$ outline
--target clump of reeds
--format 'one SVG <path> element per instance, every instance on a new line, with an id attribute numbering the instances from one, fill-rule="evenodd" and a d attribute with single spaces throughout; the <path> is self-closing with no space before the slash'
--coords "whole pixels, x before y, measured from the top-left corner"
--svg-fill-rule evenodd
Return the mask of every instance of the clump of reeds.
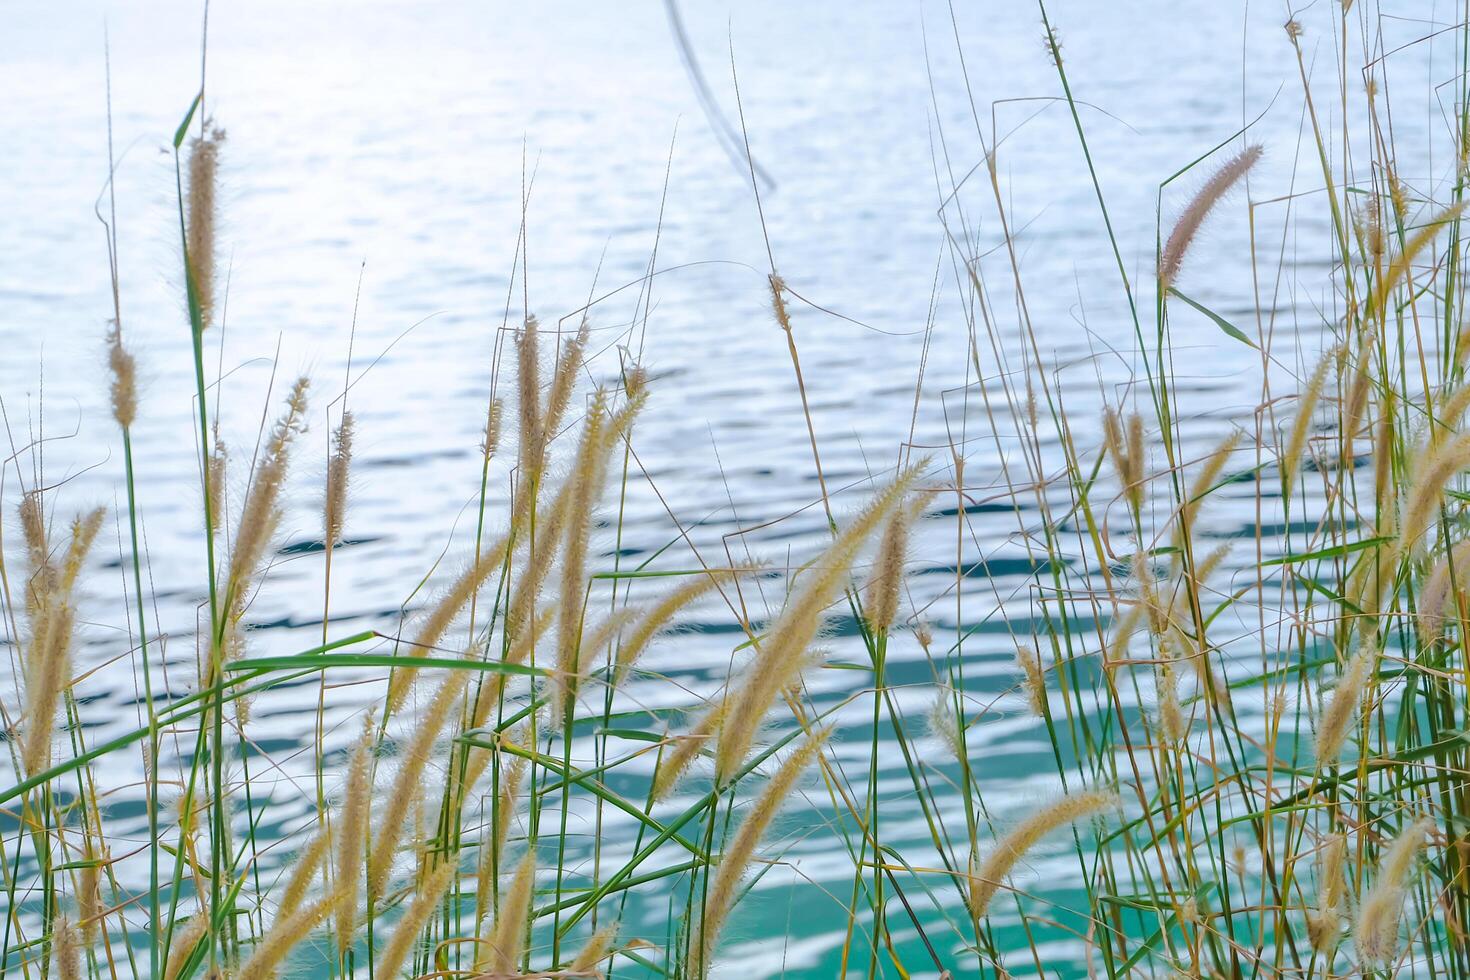
<path id="1" fill-rule="evenodd" d="M 953 536 L 955 576 L 904 577 L 918 505 L 909 470 L 854 517 L 832 521 L 827 468 L 816 472 L 832 540 L 792 564 L 783 596 L 723 588 L 755 568 L 708 560 L 681 526 L 668 535 L 692 560 L 632 562 L 594 547 L 604 515 L 623 544 L 625 508 L 598 513 L 618 455 L 625 484 L 643 478 L 630 433 L 651 385 L 631 356 L 609 373 L 590 355 L 588 318 L 566 334 L 526 316 L 495 364 L 479 451 L 473 550 L 399 637 L 338 634 L 329 564 L 345 533 L 354 421 L 346 410 L 329 444 L 321 512 L 325 573 L 320 647 L 238 665 L 246 603 L 267 577 L 306 394 L 300 384 L 254 460 L 238 460 L 241 499 L 224 497 L 226 457 L 204 330 L 224 320 L 218 223 L 220 132 L 207 123 L 186 149 L 179 185 L 203 476 L 212 584 L 203 689 L 180 693 L 167 670 L 179 631 L 146 609 L 144 517 L 132 489 L 140 366 L 115 322 L 105 341 L 112 417 L 124 442 L 136 607 L 126 618 L 131 657 L 83 648 L 77 608 L 93 517 L 67 524 L 42 462 L 51 427 L 11 457 L 21 497 L 17 574 L 0 564 L 16 709 L 7 704 L 16 782 L 0 805 L 23 829 L 4 839 L 9 915 L 0 972 L 255 979 L 302 972 L 291 957 L 308 945 L 328 949 L 334 976 L 593 976 L 616 951 L 687 978 L 707 973 L 778 811 L 839 717 L 872 692 L 871 743 L 837 756 L 809 824 L 851 860 L 851 889 L 818 885 L 841 902 L 849 927 L 821 971 L 882 973 L 890 960 L 936 973 L 1000 973 L 1030 959 L 1040 971 L 1154 975 L 1339 974 L 1344 921 L 1364 970 L 1389 968 L 1431 823 L 1422 819 L 1380 844 L 1371 830 L 1417 812 L 1462 811 L 1465 638 L 1458 624 L 1468 557 L 1462 472 L 1469 462 L 1464 204 L 1430 199 L 1463 176 L 1470 137 L 1458 132 L 1448 181 L 1400 177 L 1403 143 L 1322 132 L 1314 101 L 1303 105 L 1325 190 L 1251 203 L 1251 240 L 1225 284 L 1291 282 L 1246 298 L 1205 286 L 1199 294 L 1257 311 L 1255 338 L 1176 290 L 1203 229 L 1262 156 L 1250 145 L 1207 179 L 1158 249 L 1155 323 L 1123 280 L 1139 347 L 1088 396 L 1043 358 L 1053 339 L 1029 313 L 996 150 L 985 159 L 1003 245 L 1013 264 L 999 285 L 971 235 L 949 236 L 962 296 L 934 307 L 961 318 L 972 393 L 992 425 L 1000 462 L 965 480 L 970 426 L 953 443 Z M 1027 723 L 1026 771 L 1053 764 L 1067 787 L 1115 783 L 1143 813 L 1079 851 L 1076 876 L 1046 889 L 1061 907 L 994 929 L 994 900 L 1046 835 L 1114 806 L 1111 794 L 1084 790 L 1037 809 L 986 848 L 988 815 L 1005 794 L 1013 674 L 1044 725 Z M 688 704 L 680 655 L 672 678 L 638 667 L 689 604 L 717 589 L 732 612 L 713 628 L 740 632 L 724 685 L 668 735 L 659 718 Z M 313 814 L 283 842 L 264 842 L 295 758 L 322 760 L 338 691 L 364 691 L 388 654 L 387 690 L 349 751 L 336 805 L 318 768 Z M 321 672 L 316 753 L 272 753 L 220 725 L 225 703 Z M 1443 860 L 1423 861 L 1426 899 L 1412 955 L 1454 967 L 1470 912 L 1463 843 L 1452 838 Z M 1206 344 L 1169 319 L 1177 300 L 1210 317 L 1227 343 L 1253 346 L 1224 400 L 1189 381 Z M 114 753 L 139 749 L 151 824 L 146 847 L 112 821 Z M 112 686 L 119 661 L 140 672 L 136 729 L 68 692 L 82 675 Z M 764 283 L 801 395 L 831 380 L 801 375 L 794 294 L 774 271 Z M 808 736 L 763 786 L 755 747 L 780 707 Z M 1010 674 L 984 663 L 991 604 L 1025 645 Z M 1307 287 L 1327 298 L 1321 332 L 1282 330 L 1281 318 Z M 1022 547 L 1036 575 L 971 571 L 976 552 Z M 713 781 L 671 807 L 663 802 L 701 755 L 713 755 Z M 939 692 L 926 736 L 907 714 L 915 678 Z M 1078 449 L 1076 435 L 1101 400 L 1104 459 Z M 428 654 L 444 670 L 412 715 L 407 698 Z M 1297 238 L 1289 222 L 1318 202 L 1328 234 Z M 1269 268 L 1284 241 L 1309 251 L 1284 280 Z M 1206 529 L 1199 516 L 1229 479 L 1232 509 Z M 831 663 L 820 648 L 827 623 L 849 611 Z M 492 464 L 505 428 L 519 450 L 508 474 Z M 1274 371 L 1314 364 L 1285 400 Z M 627 915 L 665 947 L 616 938 Z M 1261 248 L 1257 230 L 1283 214 L 1287 223 L 1275 248 Z M 178 820 L 158 820 L 160 788 L 177 799 Z M 889 914 L 901 905 L 924 923 L 921 938 Z M 1213 445 L 1195 435 L 1224 422 L 1233 434 Z M 642 578 L 683 577 L 644 599 Z M 915 384 L 915 434 L 932 386 Z M 1366 108 L 1386 104 L 1369 65 Z M 987 293 L 1015 293 L 1015 323 Z M 1305 9 L 1289 28 L 1294 42 L 1312 30 Z M 986 369 L 981 330 L 1005 363 Z M 821 699 L 806 690 L 817 664 L 825 667 Z M 146 857 L 151 894 L 130 886 Z M 474 868 L 474 911 L 457 875 Z M 1330 148 L 1362 144 L 1361 166 Z M 914 632 L 897 629 L 912 599 Z M 1344 41 L 1363 26 L 1338 18 Z"/>

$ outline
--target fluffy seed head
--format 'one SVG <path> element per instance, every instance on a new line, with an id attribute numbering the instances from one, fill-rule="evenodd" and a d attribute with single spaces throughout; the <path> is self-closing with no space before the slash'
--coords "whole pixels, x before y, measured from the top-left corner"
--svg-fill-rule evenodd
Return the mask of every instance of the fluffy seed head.
<path id="1" fill-rule="evenodd" d="M 618 923 L 614 922 L 601 928 L 591 936 L 585 946 L 578 952 L 569 965 L 567 972 L 572 975 L 587 975 L 592 973 L 598 965 L 613 953 L 612 946 L 618 932 Z"/>
<path id="2" fill-rule="evenodd" d="M 113 416 L 118 425 L 125 430 L 131 427 L 136 418 L 137 403 L 136 388 L 136 365 L 134 357 L 123 345 L 119 326 L 115 322 L 107 334 L 109 368 L 112 377 L 110 391 Z"/>
<path id="3" fill-rule="evenodd" d="M 824 611 L 848 574 L 848 569 L 862 544 L 902 500 L 917 479 L 925 463 L 908 467 L 839 533 L 789 601 L 786 609 L 769 629 L 744 684 L 736 694 L 721 728 L 716 761 L 716 782 L 724 785 L 742 764 L 767 711 L 778 695 L 792 685 L 806 664 L 805 654 L 822 622 Z"/>
<path id="4" fill-rule="evenodd" d="M 1319 769 L 1335 764 L 1357 718 L 1364 693 L 1376 670 L 1378 655 L 1376 648 L 1364 646 L 1351 659 L 1342 674 L 1338 684 L 1319 721 L 1316 740 L 1316 758 Z"/>
<path id="5" fill-rule="evenodd" d="M 331 912 L 338 898 L 337 894 L 329 894 L 321 899 L 276 920 L 257 944 L 253 952 L 234 975 L 234 980 L 273 980 L 277 975 L 279 966 L 286 958 Z"/>
<path id="6" fill-rule="evenodd" d="M 1433 568 L 1418 596 L 1417 615 L 1421 638 L 1426 642 L 1433 642 L 1443 637 L 1450 617 L 1458 614 L 1458 595 L 1470 588 L 1470 541 L 1459 541 Z"/>
<path id="7" fill-rule="evenodd" d="M 1157 694 L 1158 700 L 1157 709 L 1159 726 L 1166 739 L 1173 743 L 1180 743 L 1188 733 L 1188 724 L 1178 697 L 1178 677 L 1171 663 L 1166 662 L 1159 665 L 1156 671 Z"/>
<path id="8" fill-rule="evenodd" d="M 1425 544 L 1424 536 L 1438 511 L 1442 493 L 1447 483 L 1470 464 L 1470 433 L 1461 433 L 1425 455 L 1405 500 L 1400 537 L 1400 547 L 1404 554 L 1415 555 L 1421 552 Z"/>
<path id="9" fill-rule="evenodd" d="M 1261 145 L 1252 145 L 1222 165 L 1195 195 L 1181 214 L 1162 251 L 1159 266 L 1159 279 L 1164 288 L 1171 286 L 1176 279 L 1188 250 L 1210 212 L 1231 189 L 1258 161 L 1262 153 Z"/>
<path id="10" fill-rule="evenodd" d="M 215 309 L 217 189 L 219 150 L 225 138 L 224 131 L 207 123 L 205 134 L 191 141 L 188 168 L 186 231 L 186 264 L 189 283 L 200 313 L 201 326 L 207 329 L 213 322 Z"/>
<path id="11" fill-rule="evenodd" d="M 79 924 L 84 945 L 90 946 L 95 942 L 98 929 L 103 913 L 100 886 L 101 861 L 96 857 L 89 844 L 88 855 L 89 861 L 78 870 L 77 900 Z"/>
<path id="12" fill-rule="evenodd" d="M 503 421 L 503 403 L 499 398 L 490 400 L 485 428 L 480 450 L 487 459 L 494 456 L 499 446 Z"/>
<path id="13" fill-rule="evenodd" d="M 212 525 L 210 530 L 217 531 L 223 524 L 225 497 L 225 485 L 227 473 L 228 450 L 216 434 L 215 447 L 208 461 L 206 470 L 207 496 Z"/>
<path id="14" fill-rule="evenodd" d="M 725 849 L 706 895 L 701 923 L 690 944 L 690 964 L 684 975 L 693 978 L 703 978 L 709 969 L 720 931 L 733 903 L 739 883 L 743 878 L 759 842 L 804 770 L 817 756 L 831 732 L 831 728 L 815 733 L 786 759 L 765 787 Z"/>
<path id="15" fill-rule="evenodd" d="M 1328 370 L 1336 360 L 1336 349 L 1329 351 L 1322 356 L 1299 397 L 1296 416 L 1281 459 L 1280 474 L 1283 495 L 1289 500 L 1294 488 L 1295 478 L 1300 467 L 1315 410 L 1321 394 Z"/>
<path id="16" fill-rule="evenodd" d="M 286 479 L 290 449 L 296 436 L 303 430 L 309 379 L 301 377 L 294 384 L 288 396 L 286 410 L 275 424 L 245 498 L 230 563 L 226 605 L 242 602 L 247 585 L 259 570 L 268 546 L 280 519 L 279 500 Z"/>
<path id="17" fill-rule="evenodd" d="M 82 980 L 81 963 L 81 936 L 76 926 L 68 919 L 63 918 L 57 921 L 52 938 L 52 963 L 53 975 L 60 980 Z"/>
<path id="18" fill-rule="evenodd" d="M 283 919 L 297 912 L 316 878 L 319 869 L 332 844 L 331 835 L 324 829 L 314 835 L 310 842 L 293 857 L 291 873 L 288 878 L 277 909 L 277 917 Z"/>
<path id="19" fill-rule="evenodd" d="M 409 664 L 415 659 L 427 656 L 439 645 L 449 627 L 480 591 L 489 577 L 503 566 L 510 542 L 508 538 L 503 538 L 484 549 L 472 564 L 461 573 L 425 616 L 412 643 L 403 648 L 402 655 Z M 417 668 L 406 666 L 395 668 L 389 683 L 387 705 L 390 712 L 395 713 L 401 708 L 411 687 Z"/>
<path id="20" fill-rule="evenodd" d="M 417 721 L 413 736 L 402 754 L 399 769 L 387 799 L 387 805 L 377 825 L 372 832 L 373 847 L 367 871 L 368 897 L 370 903 L 375 903 L 384 893 L 404 829 L 405 818 L 411 804 L 421 794 L 423 774 L 428 764 L 432 748 L 468 681 L 470 671 L 452 670 L 442 682 L 429 706 Z"/>
<path id="21" fill-rule="evenodd" d="M 1307 922 L 1309 939 L 1314 949 L 1321 953 L 1329 951 L 1335 943 L 1342 924 L 1342 902 L 1345 883 L 1344 872 L 1346 853 L 1346 837 L 1338 832 L 1328 837 L 1318 852 L 1318 897 L 1317 908 L 1309 913 Z"/>
<path id="22" fill-rule="evenodd" d="M 868 626 L 874 635 L 887 635 L 896 618 L 911 525 L 918 512 L 918 506 L 901 504 L 894 511 L 884 530 L 867 587 L 863 612 Z"/>
<path id="23" fill-rule="evenodd" d="M 349 763 L 345 792 L 341 805 L 335 830 L 337 841 L 336 865 L 334 883 L 340 894 L 335 923 L 338 955 L 343 956 L 350 947 L 355 929 L 357 901 L 364 875 L 362 865 L 371 802 L 373 745 L 371 720 L 365 716 L 363 732 Z"/>
<path id="24" fill-rule="evenodd" d="M 1383 965 L 1392 958 L 1398 948 L 1400 919 L 1407 892 L 1407 883 L 1431 825 L 1426 817 L 1412 822 L 1389 846 L 1380 860 L 1377 879 L 1360 904 L 1354 934 L 1355 947 L 1361 963 L 1367 968 Z"/>
<path id="25" fill-rule="evenodd" d="M 23 662 L 25 727 L 21 747 L 22 763 L 28 775 L 33 776 L 50 766 L 51 743 L 59 701 L 71 682 L 71 654 L 76 622 L 74 587 L 88 553 L 100 529 L 104 512 L 100 508 L 73 520 L 68 547 L 59 570 L 48 562 L 36 573 L 32 583 L 32 634 Z"/>
<path id="26" fill-rule="evenodd" d="M 1040 654 L 1035 648 L 1028 646 L 1018 646 L 1016 653 L 1017 664 L 1021 671 L 1028 704 L 1032 712 L 1039 717 L 1045 718 L 1048 700 L 1045 669 Z"/>
<path id="27" fill-rule="evenodd" d="M 582 672 L 581 645 L 587 589 L 586 567 L 587 553 L 594 511 L 602 489 L 605 455 L 606 394 L 599 390 L 594 396 L 587 414 L 571 479 L 571 491 L 562 560 L 562 577 L 559 605 L 557 671 L 562 690 L 555 700 L 556 710 L 561 711 L 564 699 L 574 695 L 577 680 Z"/>
<path id="28" fill-rule="evenodd" d="M 643 616 L 619 645 L 615 667 L 614 684 L 620 683 L 650 643 L 669 623 L 680 610 L 723 582 L 733 581 L 736 576 L 755 570 L 748 568 L 736 568 L 725 570 L 710 570 L 689 577 L 685 583 L 656 602 Z"/>
<path id="29" fill-rule="evenodd" d="M 193 952 L 204 937 L 209 923 L 209 914 L 200 909 L 180 928 L 175 928 L 173 939 L 168 950 L 165 963 L 164 980 L 177 980 L 182 976 L 184 968 L 190 960 Z"/>
<path id="30" fill-rule="evenodd" d="M 1391 260 L 1381 282 L 1374 291 L 1372 304 L 1369 311 L 1372 320 L 1381 321 L 1386 315 L 1390 299 L 1397 286 L 1410 278 L 1414 262 L 1418 255 L 1437 238 L 1441 232 L 1463 214 L 1469 202 L 1459 202 L 1445 208 L 1426 220 L 1405 240 L 1402 250 Z M 1401 186 L 1391 169 L 1389 175 L 1392 191 L 1400 191 Z"/>
<path id="31" fill-rule="evenodd" d="M 578 374 L 582 367 L 590 326 L 584 318 L 576 336 L 564 345 L 556 366 L 547 400 L 546 410 L 543 422 L 544 438 L 548 441 L 555 436 L 565 414 L 575 388 Z"/>
<path id="32" fill-rule="evenodd" d="M 964 763 L 967 755 L 964 737 L 964 727 L 956 713 L 954 702 L 955 695 L 952 689 L 943 688 L 938 693 L 927 714 L 926 725 L 930 734 L 943 742 L 955 760 Z"/>
<path id="33" fill-rule="evenodd" d="M 968 904 L 972 917 L 977 920 L 985 916 L 992 898 L 1018 861 L 1045 836 L 1059 828 L 1118 806 L 1119 800 L 1115 794 L 1099 791 L 1079 791 L 1062 797 L 1035 811 L 1001 839 L 983 860 L 972 859 Z"/>
<path id="34" fill-rule="evenodd" d="M 534 850 L 529 850 L 520 863 L 510 886 L 501 900 L 492 934 L 481 964 L 477 963 L 476 970 L 510 976 L 518 974 L 519 964 L 525 953 L 527 928 L 533 899 L 536 867 Z"/>
<path id="35" fill-rule="evenodd" d="M 538 327 L 537 319 L 533 315 L 527 317 L 517 339 L 520 448 L 520 466 L 526 494 L 530 495 L 530 487 L 538 481 L 546 437 L 542 427 Z"/>
<path id="36" fill-rule="evenodd" d="M 325 547 L 329 551 L 339 542 L 345 524 L 348 483 L 353 447 L 354 417 L 350 411 L 344 413 L 334 436 L 335 449 L 328 465 L 326 494 L 324 510 L 324 529 Z"/>
<path id="37" fill-rule="evenodd" d="M 412 952 L 420 932 L 438 907 L 442 898 L 454 880 L 456 869 L 452 862 L 446 860 L 438 864 L 420 884 L 408 909 L 395 926 L 393 934 L 373 964 L 375 976 L 396 977 Z"/>

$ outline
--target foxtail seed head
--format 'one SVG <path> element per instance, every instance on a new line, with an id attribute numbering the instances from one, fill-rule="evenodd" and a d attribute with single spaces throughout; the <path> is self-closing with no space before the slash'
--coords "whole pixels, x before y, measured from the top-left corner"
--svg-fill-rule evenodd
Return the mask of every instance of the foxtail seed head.
<path id="1" fill-rule="evenodd" d="M 1177 277 L 1189 247 L 1210 213 L 1232 188 L 1260 159 L 1262 152 L 1261 145 L 1251 145 L 1223 164 L 1199 190 L 1181 214 L 1161 253 L 1158 274 L 1162 287 L 1170 287 Z"/>

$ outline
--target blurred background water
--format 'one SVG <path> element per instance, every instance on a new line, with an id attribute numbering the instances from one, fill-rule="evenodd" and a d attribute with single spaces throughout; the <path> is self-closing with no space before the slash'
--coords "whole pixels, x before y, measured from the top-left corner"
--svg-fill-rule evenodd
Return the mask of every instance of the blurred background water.
<path id="1" fill-rule="evenodd" d="M 951 447 L 965 457 L 970 506 L 959 556 L 952 522 L 920 533 L 904 613 L 933 624 L 936 648 L 961 663 L 976 723 L 970 737 L 987 811 L 1001 820 L 1057 784 L 1050 746 L 1014 691 L 1014 640 L 1032 635 L 1034 568 L 1018 530 L 1036 521 L 1032 503 L 999 495 L 1016 440 L 995 436 L 981 389 L 1031 368 L 985 156 L 991 150 L 1043 371 L 1063 379 L 1081 446 L 1098 443 L 1096 404 L 1117 400 L 1142 370 L 1125 293 L 1034 4 L 857 1 L 682 4 L 690 44 L 722 112 L 734 120 L 733 58 L 753 157 L 771 177 L 760 204 L 699 108 L 662 4 L 294 2 L 215 3 L 209 11 L 206 109 L 229 134 L 223 155 L 221 257 L 229 285 L 224 327 L 210 336 L 237 496 L 262 421 L 297 372 L 311 373 L 317 395 L 276 564 L 249 613 L 255 651 L 292 652 L 321 639 L 320 489 L 329 427 L 350 368 L 359 445 L 345 548 L 334 561 L 332 631 L 395 630 L 471 548 L 482 422 L 497 354 L 527 305 L 548 328 L 573 329 L 590 297 L 595 351 L 586 387 L 634 357 L 651 370 L 655 393 L 634 440 L 638 463 L 619 539 L 601 535 L 599 565 L 687 567 L 691 544 L 713 561 L 759 557 L 782 567 L 812 554 L 826 534 L 801 402 L 764 280 L 773 262 L 796 293 L 795 332 L 826 475 L 841 513 L 908 448 L 937 453 L 933 480 L 953 480 Z M 95 211 L 108 174 L 106 38 L 109 49 L 123 322 L 145 378 L 136 438 L 152 606 L 175 692 L 191 683 L 204 582 L 189 334 L 183 309 L 171 136 L 199 84 L 202 13 L 197 2 L 10 4 L 0 14 L 0 390 L 11 449 L 1 484 L 7 533 L 23 486 L 57 486 L 57 515 L 99 503 L 122 510 L 120 451 L 107 413 L 102 338 L 111 310 L 104 233 Z M 1249 185 L 1268 280 L 1253 282 L 1245 197 L 1233 198 L 1196 249 L 1181 288 L 1255 335 L 1266 329 L 1281 378 L 1314 359 L 1333 309 L 1320 182 L 1281 4 L 1059 0 L 1049 6 L 1125 266 L 1149 321 L 1157 222 L 1168 222 L 1199 179 L 1160 183 L 1249 124 L 1268 152 Z M 768 849 L 787 853 L 737 914 L 726 943 L 751 976 L 834 974 L 852 861 L 823 822 L 792 820 Z M 1262 356 L 1186 309 L 1172 327 L 1187 434 L 1206 441 L 1252 421 L 1262 390 Z M 98 672 L 79 683 L 93 740 L 138 724 L 132 674 L 104 667 L 126 651 L 120 531 L 107 531 L 81 658 Z M 257 784 L 275 803 L 267 832 L 286 833 L 309 812 L 314 686 L 272 693 L 256 707 L 256 739 L 272 764 Z M 716 689 L 731 658 L 726 611 L 710 603 L 646 662 L 679 681 L 646 684 L 645 704 L 687 702 Z M 1414 98 L 1394 120 L 1409 180 L 1433 181 L 1444 106 Z M 885 839 L 920 854 L 929 836 L 900 757 L 884 753 Z M 908 637 L 890 651 L 891 679 L 916 728 L 935 691 L 933 666 Z M 1418 92 L 1452 74 L 1453 38 L 1393 53 L 1385 75 Z M 1036 857 L 1020 882 L 1063 905 L 1079 870 L 1066 839 Z M 1376 53 L 1432 33 L 1451 5 L 1427 1 L 1377 22 Z M 1335 86 L 1334 4 L 1316 4 L 1303 43 L 1313 82 Z M 332 692 L 327 745 L 340 750 L 376 687 L 345 684 Z M 1208 516 L 1220 537 L 1250 533 L 1256 520 L 1250 486 Z M 1033 936 L 1054 975 L 1077 975 L 1076 947 L 1062 928 Z M 865 706 L 859 701 L 835 751 L 857 771 L 866 764 Z M 827 705 L 862 687 L 864 674 L 830 669 L 812 678 L 814 697 Z M 109 771 L 119 812 L 143 826 L 139 772 Z M 916 976 L 935 973 L 917 933 L 894 917 L 900 954 Z M 862 659 L 851 628 L 834 624 L 833 658 Z M 625 932 L 662 925 L 666 905 L 632 911 Z M 988 291 L 978 306 L 961 260 L 975 256 Z M 610 823 L 604 844 L 614 859 L 633 828 Z M 955 960 L 954 933 L 939 929 L 941 959 Z M 1318 103 L 1331 126 L 1338 100 Z"/>

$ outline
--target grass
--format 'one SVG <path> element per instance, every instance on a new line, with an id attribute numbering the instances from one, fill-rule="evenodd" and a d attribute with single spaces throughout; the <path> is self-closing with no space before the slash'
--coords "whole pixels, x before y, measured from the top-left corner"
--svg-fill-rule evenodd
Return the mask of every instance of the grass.
<path id="1" fill-rule="evenodd" d="M 781 860 L 772 828 L 801 789 L 850 868 L 835 967 L 844 976 L 1070 975 L 1223 977 L 1470 976 L 1470 558 L 1469 329 L 1461 232 L 1470 135 L 1470 73 L 1457 76 L 1450 172 L 1412 182 L 1398 173 L 1385 83 L 1370 58 L 1360 96 L 1339 84 L 1325 129 L 1295 20 L 1282 33 L 1301 65 L 1305 150 L 1320 166 L 1320 188 L 1269 198 L 1249 183 L 1264 150 L 1237 132 L 1163 183 L 1152 283 L 1133 281 L 1113 230 L 1056 30 L 1041 7 L 1045 37 L 1132 317 L 1141 377 L 1104 393 L 1100 426 L 1083 417 L 1089 397 L 1050 374 L 1024 298 L 1029 287 L 998 167 L 985 171 L 1005 247 L 985 256 L 968 234 L 951 238 L 978 397 L 1005 462 L 994 484 L 968 472 L 961 438 L 936 458 L 897 457 L 861 494 L 831 491 L 799 357 L 798 296 L 771 267 L 771 317 L 786 341 L 831 541 L 791 568 L 694 560 L 605 570 L 590 547 L 599 514 L 619 536 L 642 409 L 662 394 L 636 364 L 590 369 L 586 333 L 547 332 L 528 314 L 518 331 L 509 404 L 488 400 L 474 540 L 457 573 L 400 633 L 335 629 L 330 564 L 352 516 L 353 417 L 340 415 L 323 498 L 324 594 L 298 598 L 323 614 L 320 645 L 284 655 L 253 650 L 247 603 L 266 575 L 298 435 L 317 393 L 301 378 L 264 432 L 239 501 L 223 506 L 229 455 L 216 443 L 209 362 L 217 298 L 214 182 L 226 148 L 195 99 L 175 134 L 179 240 L 198 417 L 200 624 L 194 692 L 159 695 L 159 636 L 148 635 L 141 481 L 131 442 L 139 395 L 120 308 L 105 344 L 127 511 L 104 517 L 21 475 L 17 541 L 0 550 L 0 596 L 14 683 L 4 713 L 13 779 L 0 790 L 0 863 L 7 900 L 0 977 L 703 977 L 733 959 L 721 942 L 750 887 Z M 1029 566 L 1030 615 L 1007 624 L 1016 652 L 1012 686 L 997 700 L 965 672 L 972 508 L 985 497 L 1013 504 Z M 92 742 L 88 704 L 72 694 L 90 635 L 77 616 L 93 539 L 116 521 L 130 581 L 130 654 L 102 669 L 132 676 L 143 693 L 140 725 Z M 317 690 L 311 817 L 276 840 L 251 705 L 301 683 Z M 1260 355 L 1262 385 L 1249 425 L 1227 424 L 1192 402 L 1171 337 L 1178 315 L 1200 318 Z M 1301 270 L 1329 300 L 1314 330 L 1279 336 L 1263 284 L 1287 271 L 1264 230 L 1283 204 L 1324 211 L 1331 262 Z M 718 602 L 737 636 L 719 693 L 701 705 L 639 660 L 695 601 Z M 1055 766 L 1055 796 L 998 806 L 972 748 L 983 725 L 1024 712 Z M 1203 304 L 1191 252 L 1202 230 L 1228 212 L 1248 219 L 1250 248 L 1227 274 L 1256 284 L 1256 323 L 1234 322 Z M 943 646 L 910 601 L 907 574 L 925 546 L 953 540 L 954 644 Z M 327 751 L 325 720 L 338 676 L 373 684 L 378 697 L 346 757 Z M 148 805 L 146 840 L 126 834 L 97 772 L 127 755 L 142 761 Z M 889 671 L 896 645 L 923 650 L 934 707 L 925 721 L 905 709 L 916 686 Z M 1321 15 L 1347 79 L 1348 40 L 1373 24 L 1362 3 Z M 924 838 L 894 827 L 895 796 L 877 777 L 896 758 Z M 806 682 L 822 668 L 858 671 L 863 681 L 837 701 L 815 697 Z M 1024 866 L 1038 852 L 1075 855 L 1070 882 L 1038 884 Z M 823 630 L 850 616 L 861 661 L 823 657 Z M 1256 515 L 1249 536 L 1221 535 L 1211 517 L 1228 505 Z M 838 714 L 861 712 L 868 744 L 838 747 Z M 492 460 L 513 456 L 507 508 L 494 505 Z M 685 705 L 686 711 L 642 710 L 631 686 Z M 147 862 L 147 889 L 127 887 L 123 863 Z M 1190 179 L 1194 198 L 1165 207 L 1165 189 Z M 986 370 L 984 344 L 1000 362 L 1021 359 L 1024 372 Z M 1015 321 L 1002 320 L 991 297 L 1014 293 Z M 624 822 L 631 838 L 605 847 L 601 830 Z"/>

